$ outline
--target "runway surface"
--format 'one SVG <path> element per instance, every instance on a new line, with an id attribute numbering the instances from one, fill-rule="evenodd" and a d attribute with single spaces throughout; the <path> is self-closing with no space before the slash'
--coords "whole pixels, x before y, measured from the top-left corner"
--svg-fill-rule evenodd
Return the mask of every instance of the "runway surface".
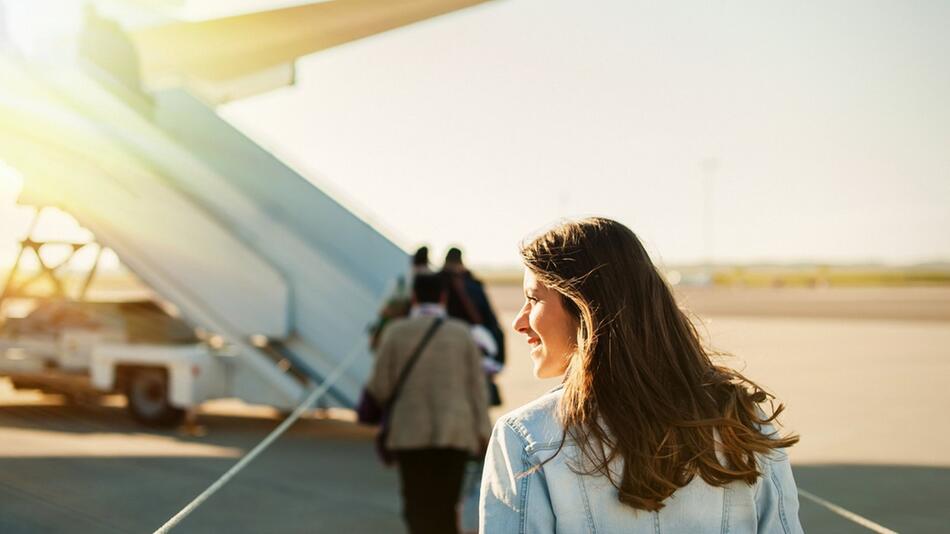
<path id="1" fill-rule="evenodd" d="M 785 427 L 802 435 L 802 442 L 790 451 L 800 488 L 896 532 L 950 532 L 950 436 L 944 411 L 950 404 L 950 294 L 948 290 L 702 290 L 683 290 L 679 298 L 699 314 L 713 346 L 733 354 L 726 362 L 744 369 L 749 377 L 764 384 L 788 405 Z M 59 397 L 11 391 L 0 381 L 0 532 L 151 532 L 192 499 L 280 422 L 272 410 L 228 401 L 210 404 L 200 419 L 208 433 L 200 438 L 143 429 L 127 418 L 118 398 L 101 405 L 66 406 Z M 347 414 L 333 413 L 331 418 L 302 420 L 235 479 L 181 524 L 180 532 L 402 532 L 396 473 L 378 466 L 372 451 L 372 431 L 345 421 Z M 510 363 L 501 378 L 506 404 L 496 415 L 529 400 L 554 385 L 532 379 L 525 341 L 512 334 L 508 339 Z M 801 516 L 807 532 L 870 532 L 865 528 L 803 498 Z M 520 287 L 500 286 L 490 290 L 503 321 L 510 322 L 520 304 Z"/>

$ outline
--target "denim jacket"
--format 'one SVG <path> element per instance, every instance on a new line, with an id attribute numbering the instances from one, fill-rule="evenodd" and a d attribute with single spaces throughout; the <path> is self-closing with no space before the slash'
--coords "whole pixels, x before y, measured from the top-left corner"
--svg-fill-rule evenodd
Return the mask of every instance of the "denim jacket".
<path id="1" fill-rule="evenodd" d="M 698 476 L 667 499 L 659 512 L 632 509 L 618 500 L 617 491 L 605 477 L 577 474 L 569 466 L 570 458 L 577 458 L 578 448 L 568 439 L 560 453 L 539 469 L 526 476 L 519 476 L 554 455 L 561 441 L 562 428 L 556 417 L 556 407 L 563 391 L 555 390 L 501 418 L 495 425 L 488 448 L 482 481 L 480 511 L 480 532 L 484 534 L 507 533 L 654 533 L 770 533 L 793 534 L 803 532 L 798 517 L 798 495 L 787 455 L 779 450 L 759 459 L 761 475 L 753 486 L 738 480 L 719 488 L 709 485 Z"/>

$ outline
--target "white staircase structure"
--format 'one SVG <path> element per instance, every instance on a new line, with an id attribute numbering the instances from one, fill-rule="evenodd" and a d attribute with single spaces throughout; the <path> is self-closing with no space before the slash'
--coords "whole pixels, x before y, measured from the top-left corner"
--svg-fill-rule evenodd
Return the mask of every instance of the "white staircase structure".
<path id="1" fill-rule="evenodd" d="M 68 212 L 94 233 L 98 242 L 115 250 L 124 264 L 165 299 L 175 304 L 190 323 L 221 335 L 232 346 L 231 386 L 245 400 L 289 409 L 299 403 L 310 385 L 321 382 L 333 367 L 355 352 L 357 360 L 329 392 L 328 405 L 353 406 L 371 365 L 365 331 L 394 279 L 408 269 L 408 254 L 218 116 L 212 107 L 181 86 L 142 92 L 118 82 L 96 66 L 83 62 L 37 67 L 11 55 L 0 55 L 0 158 L 24 176 L 23 204 L 56 206 Z M 412 21 L 476 2 L 416 2 Z M 391 12 L 396 1 L 375 1 Z M 375 2 L 359 0 L 361 10 Z M 438 8 L 419 11 L 425 3 Z"/>

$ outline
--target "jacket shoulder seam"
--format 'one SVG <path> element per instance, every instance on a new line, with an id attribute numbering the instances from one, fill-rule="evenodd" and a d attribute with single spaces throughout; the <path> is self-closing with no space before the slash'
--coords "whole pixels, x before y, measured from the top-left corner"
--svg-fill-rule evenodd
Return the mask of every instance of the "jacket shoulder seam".
<path id="1" fill-rule="evenodd" d="M 778 502 L 777 505 L 779 513 L 779 517 L 783 530 L 786 534 L 790 534 L 790 530 L 785 509 L 784 495 L 784 491 L 779 480 L 777 479 L 775 471 L 770 464 L 768 469 L 770 470 L 769 477 L 771 482 L 775 487 Z"/>

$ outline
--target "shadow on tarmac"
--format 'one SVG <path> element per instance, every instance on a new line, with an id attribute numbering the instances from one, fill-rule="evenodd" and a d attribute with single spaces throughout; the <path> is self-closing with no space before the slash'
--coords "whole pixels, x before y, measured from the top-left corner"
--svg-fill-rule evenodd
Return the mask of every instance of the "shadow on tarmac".
<path id="1" fill-rule="evenodd" d="M 133 422 L 120 407 L 89 405 L 0 405 L 0 533 L 65 532 L 150 532 L 159 527 L 235 463 L 235 458 L 174 456 L 176 444 L 198 443 L 249 450 L 280 423 L 281 417 L 202 415 L 199 419 L 209 433 L 202 437 L 181 436 L 174 430 L 155 431 Z M 372 430 L 341 420 L 304 418 L 180 525 L 181 532 L 382 532 L 403 532 L 396 473 L 380 466 L 373 451 Z M 153 436 L 167 444 L 169 455 L 98 457 L 83 454 L 97 434 Z M 77 456 L 2 457 L 5 431 L 8 438 L 23 430 L 49 434 L 50 438 L 67 442 L 56 450 L 77 449 Z"/>

